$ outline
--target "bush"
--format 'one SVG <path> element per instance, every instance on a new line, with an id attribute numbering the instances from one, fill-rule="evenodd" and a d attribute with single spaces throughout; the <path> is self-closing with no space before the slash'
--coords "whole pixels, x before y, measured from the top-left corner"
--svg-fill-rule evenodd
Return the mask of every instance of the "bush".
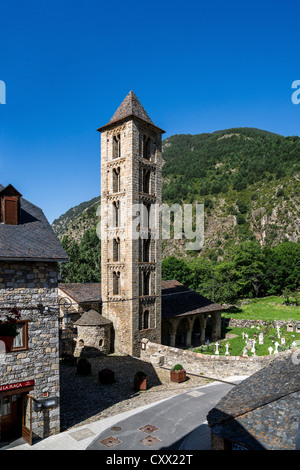
<path id="1" fill-rule="evenodd" d="M 173 366 L 172 371 L 173 372 L 178 372 L 185 369 L 183 367 L 181 364 L 177 364 Z"/>

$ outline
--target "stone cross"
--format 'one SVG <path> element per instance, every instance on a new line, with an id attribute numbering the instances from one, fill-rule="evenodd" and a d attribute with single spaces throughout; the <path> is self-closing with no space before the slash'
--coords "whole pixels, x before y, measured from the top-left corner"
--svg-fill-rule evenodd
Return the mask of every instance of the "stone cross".
<path id="1" fill-rule="evenodd" d="M 226 350 L 225 355 L 230 355 L 228 349 L 229 349 L 229 345 L 231 344 L 228 343 L 227 342 L 225 346 Z"/>
<path id="2" fill-rule="evenodd" d="M 259 335 L 259 345 L 263 345 L 264 343 L 264 336 L 262 332 L 260 332 Z"/>
<path id="3" fill-rule="evenodd" d="M 219 342 L 216 342 L 215 345 L 216 346 L 215 355 L 219 355 L 219 348 L 218 350 L 219 346 Z"/>
<path id="4" fill-rule="evenodd" d="M 244 347 L 242 357 L 248 357 L 247 349 L 248 348 Z"/>
<path id="5" fill-rule="evenodd" d="M 292 347 L 296 347 L 297 345 L 298 344 L 294 341 L 291 345 Z"/>
<path id="6" fill-rule="evenodd" d="M 242 332 L 242 337 L 244 341 L 245 338 L 245 334 L 246 333 Z"/>
<path id="7" fill-rule="evenodd" d="M 255 347 L 256 341 L 257 340 L 253 339 L 252 344 L 251 352 L 255 354 Z"/>
<path id="8" fill-rule="evenodd" d="M 272 354 L 273 348 L 270 346 L 268 349 L 270 356 Z"/>
<path id="9" fill-rule="evenodd" d="M 277 342 L 275 342 L 274 346 L 275 344 L 275 347 L 274 354 L 278 354 L 278 349 L 279 343 Z"/>
<path id="10" fill-rule="evenodd" d="M 280 327 L 278 326 L 276 327 L 278 338 L 280 338 Z"/>

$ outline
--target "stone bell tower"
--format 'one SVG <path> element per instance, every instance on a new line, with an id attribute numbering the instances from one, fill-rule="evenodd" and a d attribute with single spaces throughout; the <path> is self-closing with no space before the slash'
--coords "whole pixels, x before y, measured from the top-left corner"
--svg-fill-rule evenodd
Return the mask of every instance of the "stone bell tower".
<path id="1" fill-rule="evenodd" d="M 162 190 L 162 179 L 161 174 L 162 166 L 161 143 L 163 130 L 154 125 L 134 93 L 130 91 L 109 122 L 98 130 L 101 134 L 101 219 L 102 309 L 102 315 L 113 322 L 114 352 L 139 357 L 142 337 L 160 343 L 161 339 L 161 219 L 153 215 L 161 204 Z"/>

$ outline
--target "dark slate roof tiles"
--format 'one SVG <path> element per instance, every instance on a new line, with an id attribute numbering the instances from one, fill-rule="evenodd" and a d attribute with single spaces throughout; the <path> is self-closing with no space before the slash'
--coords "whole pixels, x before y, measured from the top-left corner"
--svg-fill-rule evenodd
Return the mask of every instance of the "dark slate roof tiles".
<path id="1" fill-rule="evenodd" d="M 68 258 L 65 252 L 53 231 L 53 230 L 41 209 L 23 198 L 20 198 L 21 211 L 20 212 L 20 225 L 10 225 L 0 224 L 0 259 L 23 259 L 28 260 L 32 259 L 54 261 L 67 261 Z M 5 188 L 0 184 L 0 192 Z"/>

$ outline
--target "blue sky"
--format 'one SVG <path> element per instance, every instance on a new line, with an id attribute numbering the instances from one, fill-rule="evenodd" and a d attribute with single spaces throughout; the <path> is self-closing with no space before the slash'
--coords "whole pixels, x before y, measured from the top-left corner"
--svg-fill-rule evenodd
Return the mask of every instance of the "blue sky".
<path id="1" fill-rule="evenodd" d="M 51 222 L 71 207 L 100 194 L 100 135 L 95 129 L 107 123 L 130 89 L 134 91 L 155 124 L 166 130 L 165 137 L 175 134 L 187 133 L 194 134 L 241 126 L 255 127 L 286 135 L 299 135 L 300 106 L 292 103 L 292 81 L 300 79 L 299 31 L 300 27 L 300 3 L 295 1 L 202 1 L 154 0 L 150 1 L 54 0 L 50 2 L 45 0 L 0 0 L 0 79 L 6 83 L 6 105 L 0 105 L 0 183 L 4 185 L 11 183 L 29 200 L 42 208 Z"/>

